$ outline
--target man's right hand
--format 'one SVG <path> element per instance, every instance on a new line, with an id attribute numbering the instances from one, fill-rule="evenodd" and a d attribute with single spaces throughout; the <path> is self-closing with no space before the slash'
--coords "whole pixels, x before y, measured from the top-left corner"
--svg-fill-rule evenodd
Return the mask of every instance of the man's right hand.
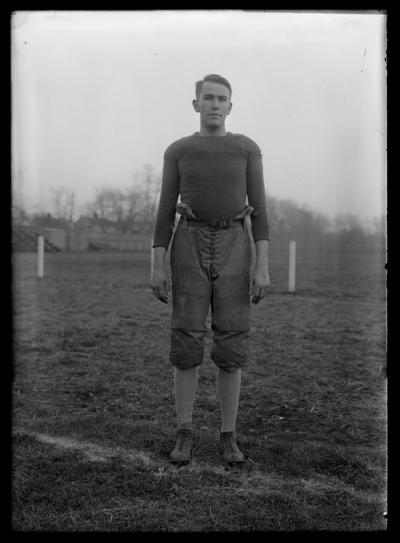
<path id="1" fill-rule="evenodd" d="M 165 248 L 161 247 L 155 247 L 154 249 L 152 266 L 151 273 L 151 286 L 154 296 L 161 301 L 166 304 L 170 295 L 170 283 L 165 264 L 165 256 L 166 252 Z"/>

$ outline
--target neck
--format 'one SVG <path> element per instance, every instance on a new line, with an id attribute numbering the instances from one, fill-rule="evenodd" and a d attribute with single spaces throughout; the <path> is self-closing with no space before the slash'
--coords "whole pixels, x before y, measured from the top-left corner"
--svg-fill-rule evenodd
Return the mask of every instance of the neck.
<path id="1" fill-rule="evenodd" d="M 221 127 L 215 129 L 211 129 L 205 126 L 200 125 L 200 130 L 199 132 L 200 136 L 207 136 L 216 137 L 225 136 L 226 134 L 225 126 L 221 126 Z"/>

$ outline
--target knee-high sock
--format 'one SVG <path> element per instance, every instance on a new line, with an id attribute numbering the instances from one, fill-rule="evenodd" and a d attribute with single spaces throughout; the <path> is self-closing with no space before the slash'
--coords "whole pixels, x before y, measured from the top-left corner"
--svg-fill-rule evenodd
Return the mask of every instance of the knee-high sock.
<path id="1" fill-rule="evenodd" d="M 174 378 L 175 400 L 177 419 L 177 424 L 178 428 L 192 428 L 192 415 L 198 380 L 198 366 L 192 368 L 183 370 L 174 367 Z"/>
<path id="2" fill-rule="evenodd" d="M 238 410 L 241 382 L 241 370 L 230 371 L 226 371 L 219 368 L 217 376 L 217 383 L 221 412 L 221 432 L 226 432 L 235 431 Z"/>

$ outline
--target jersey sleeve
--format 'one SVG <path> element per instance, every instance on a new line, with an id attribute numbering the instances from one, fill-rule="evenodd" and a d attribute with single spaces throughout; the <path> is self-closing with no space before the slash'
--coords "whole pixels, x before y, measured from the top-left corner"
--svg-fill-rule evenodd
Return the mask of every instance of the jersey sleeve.
<path id="1" fill-rule="evenodd" d="M 167 150 L 164 155 L 164 159 L 161 188 L 159 203 L 156 219 L 153 243 L 153 247 L 160 246 L 168 248 L 170 242 L 174 227 L 176 210 L 176 206 L 179 194 L 179 174 L 176 160 L 172 154 Z"/>
<path id="2" fill-rule="evenodd" d="M 247 190 L 248 202 L 254 209 L 251 219 L 252 223 L 252 230 L 254 241 L 261 240 L 270 240 L 269 223 L 267 213 L 262 158 L 261 149 L 253 142 L 248 152 L 247 173 Z"/>

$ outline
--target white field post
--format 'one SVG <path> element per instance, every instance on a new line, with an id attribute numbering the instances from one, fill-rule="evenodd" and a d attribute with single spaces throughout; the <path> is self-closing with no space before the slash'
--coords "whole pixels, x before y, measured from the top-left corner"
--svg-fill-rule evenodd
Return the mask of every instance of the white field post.
<path id="1" fill-rule="evenodd" d="M 44 237 L 41 235 L 38 236 L 37 257 L 37 277 L 42 278 L 44 274 Z"/>
<path id="2" fill-rule="evenodd" d="M 150 242 L 150 258 L 151 256 L 150 263 L 150 275 L 152 278 L 153 273 L 154 257 L 153 240 L 154 242 L 153 238 L 151 238 Z"/>
<path id="3" fill-rule="evenodd" d="M 295 292 L 295 285 L 296 263 L 296 242 L 294 241 L 290 241 L 289 248 L 289 277 L 288 288 L 289 292 Z"/>

